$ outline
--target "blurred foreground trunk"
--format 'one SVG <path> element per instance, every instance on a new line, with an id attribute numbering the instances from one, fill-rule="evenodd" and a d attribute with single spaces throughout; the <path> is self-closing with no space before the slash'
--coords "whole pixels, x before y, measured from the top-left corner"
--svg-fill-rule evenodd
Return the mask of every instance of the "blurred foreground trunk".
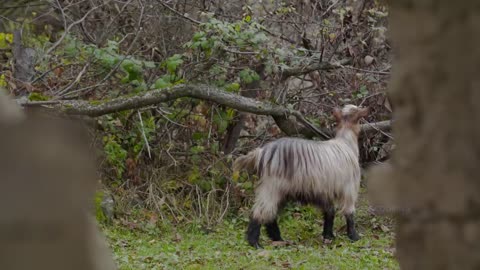
<path id="1" fill-rule="evenodd" d="M 384 206 L 406 211 L 398 215 L 397 244 L 397 253 L 402 269 L 480 269 L 480 124 L 480 6 L 478 1 L 421 1 L 397 0 L 391 2 L 391 30 L 395 48 L 394 72 L 389 90 L 395 107 L 395 121 L 393 127 L 397 145 L 390 164 L 373 171 L 370 186 L 373 201 Z"/>
<path id="2" fill-rule="evenodd" d="M 0 177 L 2 184 L 0 191 L 0 269 L 17 270 L 29 269 L 52 270 L 76 269 L 81 270 L 112 270 L 116 268 L 105 240 L 96 226 L 96 222 L 90 212 L 96 183 L 94 159 L 89 153 L 86 137 L 81 136 L 82 130 L 68 121 L 37 116 L 24 117 L 21 110 L 3 94 L 4 89 L 0 89 Z"/>

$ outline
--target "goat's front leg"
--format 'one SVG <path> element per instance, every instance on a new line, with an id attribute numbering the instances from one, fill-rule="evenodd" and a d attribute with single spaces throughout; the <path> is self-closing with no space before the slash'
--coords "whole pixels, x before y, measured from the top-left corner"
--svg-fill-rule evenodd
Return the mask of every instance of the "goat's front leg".
<path id="1" fill-rule="evenodd" d="M 255 219 L 254 218 L 250 218 L 250 223 L 249 223 L 246 235 L 248 243 L 252 246 L 256 248 L 262 248 L 262 247 L 259 243 L 259 242 L 261 227 L 262 224 Z"/>
<path id="2" fill-rule="evenodd" d="M 355 241 L 359 240 L 360 238 L 357 232 L 356 233 L 354 218 L 354 214 L 352 213 L 350 214 L 346 214 L 345 216 L 347 227 L 347 236 L 348 236 L 350 240 Z"/>
<path id="3" fill-rule="evenodd" d="M 334 224 L 335 213 L 335 209 L 332 207 L 326 207 L 323 211 L 324 217 L 323 215 L 324 220 L 323 229 L 323 236 L 324 240 L 333 240 L 334 238 L 333 228 Z"/>

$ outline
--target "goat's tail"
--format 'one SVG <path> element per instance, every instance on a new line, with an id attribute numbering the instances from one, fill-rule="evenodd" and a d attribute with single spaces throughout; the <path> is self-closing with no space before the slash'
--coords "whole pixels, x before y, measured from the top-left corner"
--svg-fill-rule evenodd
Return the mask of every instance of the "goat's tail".
<path id="1" fill-rule="evenodd" d="M 261 154 L 262 150 L 261 148 L 256 148 L 248 153 L 248 154 L 238 157 L 234 162 L 233 167 L 233 172 L 237 172 L 243 169 L 247 170 L 249 172 L 253 172 L 256 168 L 257 161 L 259 158 Z"/>

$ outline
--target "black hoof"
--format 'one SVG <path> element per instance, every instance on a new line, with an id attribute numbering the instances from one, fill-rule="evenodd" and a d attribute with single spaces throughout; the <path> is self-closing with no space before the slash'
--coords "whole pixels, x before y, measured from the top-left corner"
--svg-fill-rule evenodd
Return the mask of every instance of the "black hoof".
<path id="1" fill-rule="evenodd" d="M 355 232 L 355 233 L 348 234 L 348 238 L 352 241 L 354 242 L 360 240 L 360 236 Z"/>
<path id="2" fill-rule="evenodd" d="M 330 240 L 334 240 L 335 238 L 334 234 L 332 233 L 330 234 L 325 234 L 321 235 L 323 236 L 323 239 Z"/>
<path id="3" fill-rule="evenodd" d="M 250 243 L 248 244 L 256 249 L 263 249 L 263 246 L 261 245 L 257 242 L 253 243 Z"/>

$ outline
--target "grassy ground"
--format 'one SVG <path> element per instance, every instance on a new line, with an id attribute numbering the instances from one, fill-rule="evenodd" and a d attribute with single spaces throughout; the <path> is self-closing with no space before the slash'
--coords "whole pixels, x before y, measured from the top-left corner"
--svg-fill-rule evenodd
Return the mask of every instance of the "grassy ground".
<path id="1" fill-rule="evenodd" d="M 362 237 L 360 241 L 352 243 L 346 238 L 343 218 L 337 216 L 336 223 L 336 239 L 331 244 L 323 244 L 321 240 L 321 216 L 313 207 L 301 207 L 293 205 L 284 211 L 280 217 L 279 223 L 284 239 L 292 241 L 292 245 L 274 247 L 262 231 L 262 242 L 265 250 L 256 250 L 248 246 L 244 238 L 244 232 L 247 224 L 245 219 L 228 218 L 212 232 L 206 232 L 197 226 L 191 225 L 179 227 L 166 225 L 134 226 L 116 225 L 103 228 L 114 251 L 115 257 L 121 269 L 399 269 L 394 257 L 394 238 L 392 221 L 388 218 L 375 216 L 368 211 L 367 202 L 362 198 L 358 209 L 357 218 L 359 232 Z"/>

